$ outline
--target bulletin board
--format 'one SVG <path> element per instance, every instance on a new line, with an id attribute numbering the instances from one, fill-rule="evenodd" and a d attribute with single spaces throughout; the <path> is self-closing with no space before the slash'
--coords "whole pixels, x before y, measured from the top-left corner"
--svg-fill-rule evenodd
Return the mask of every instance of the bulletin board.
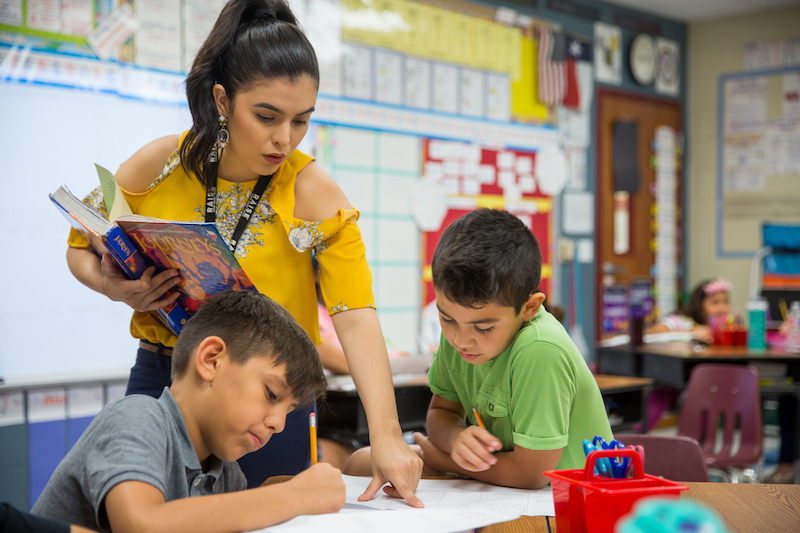
<path id="1" fill-rule="evenodd" d="M 539 290 L 549 295 L 552 271 L 551 256 L 551 226 L 552 198 L 539 190 L 534 173 L 535 153 L 512 150 L 496 150 L 426 139 L 423 144 L 424 172 L 426 178 L 440 183 L 447 195 L 447 210 L 443 221 L 438 230 L 424 232 L 421 239 L 423 263 L 423 308 L 435 299 L 431 270 L 431 264 L 436 247 L 443 232 L 453 221 L 473 210 L 486 207 L 505 210 L 519 217 L 537 238 L 542 254 L 542 272 Z"/>
<path id="2" fill-rule="evenodd" d="M 764 222 L 800 223 L 800 67 L 722 75 L 718 83 L 717 195 L 717 256 L 721 258 L 750 258 L 762 245 L 761 227 Z"/>
<path id="3" fill-rule="evenodd" d="M 407 0 L 287 0 L 301 26 L 317 52 L 320 68 L 320 100 L 315 118 L 324 122 L 408 133 L 411 127 L 424 135 L 448 138 L 461 132 L 484 142 L 533 149 L 556 142 L 552 135 L 541 135 L 538 126 L 552 124 L 556 118 L 551 109 L 536 100 L 534 26 L 547 24 L 503 9 L 457 0 L 432 0 L 426 3 Z M 198 49 L 226 0 L 5 0 L 0 5 L 0 80 L 47 84 L 119 94 L 123 97 L 185 105 L 182 83 Z M 436 114 L 437 123 L 424 120 L 429 112 Z M 388 121 L 386 114 L 398 115 Z"/>

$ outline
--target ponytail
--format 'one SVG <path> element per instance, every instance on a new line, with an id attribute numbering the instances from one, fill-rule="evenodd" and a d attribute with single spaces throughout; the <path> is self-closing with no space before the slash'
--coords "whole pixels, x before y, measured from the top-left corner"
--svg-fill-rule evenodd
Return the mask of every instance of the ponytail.
<path id="1" fill-rule="evenodd" d="M 219 163 L 208 161 L 219 130 L 218 113 L 212 91 L 215 84 L 222 84 L 233 105 L 236 94 L 254 82 L 282 78 L 293 82 L 308 76 L 319 86 L 319 68 L 313 48 L 297 24 L 297 20 L 285 0 L 230 0 L 222 10 L 209 35 L 199 50 L 186 81 L 186 92 L 193 124 L 180 150 L 182 165 L 191 173 L 196 175 L 203 185 L 215 185 Z"/>

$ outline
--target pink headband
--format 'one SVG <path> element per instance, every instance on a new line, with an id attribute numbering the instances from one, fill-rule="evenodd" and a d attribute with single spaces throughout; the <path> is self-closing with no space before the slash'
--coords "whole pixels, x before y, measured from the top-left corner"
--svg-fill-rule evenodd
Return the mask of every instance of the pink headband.
<path id="1" fill-rule="evenodd" d="M 720 292 L 730 292 L 731 288 L 730 282 L 721 279 L 717 279 L 705 285 L 704 290 L 704 294 L 709 295 L 714 294 Z"/>

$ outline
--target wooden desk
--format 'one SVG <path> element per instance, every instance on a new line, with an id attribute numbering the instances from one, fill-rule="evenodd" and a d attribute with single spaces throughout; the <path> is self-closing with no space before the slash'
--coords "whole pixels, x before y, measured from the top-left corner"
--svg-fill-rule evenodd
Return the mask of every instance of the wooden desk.
<path id="1" fill-rule="evenodd" d="M 682 497 L 705 504 L 721 516 L 731 533 L 800 532 L 800 485 L 739 484 L 719 483 L 696 483 L 684 483 L 691 488 L 684 492 Z"/>
<path id="2" fill-rule="evenodd" d="M 612 430 L 616 433 L 633 430 L 638 424 L 640 432 L 645 432 L 647 418 L 646 414 L 647 398 L 651 390 L 654 381 L 650 378 L 598 374 L 594 376 L 604 400 L 608 408 L 610 419 L 620 417 L 622 421 L 612 426 Z"/>
<path id="3" fill-rule="evenodd" d="M 704 504 L 720 515 L 731 533 L 785 533 L 800 532 L 800 485 L 733 484 L 723 483 L 708 483 L 688 482 L 689 490 L 683 492 L 681 497 Z M 545 517 L 522 517 L 516 520 L 497 524 L 478 529 L 479 533 L 548 533 Z M 550 518 L 551 531 L 556 532 L 555 520 Z"/>

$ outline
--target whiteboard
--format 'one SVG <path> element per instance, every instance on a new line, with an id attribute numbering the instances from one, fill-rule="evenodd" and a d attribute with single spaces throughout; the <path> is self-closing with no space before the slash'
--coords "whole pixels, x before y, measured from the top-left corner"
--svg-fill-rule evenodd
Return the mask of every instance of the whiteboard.
<path id="1" fill-rule="evenodd" d="M 192 124 L 188 106 L 157 104 L 106 94 L 31 84 L 0 83 L 0 159 L 3 168 L 4 212 L 0 219 L 0 275 L 5 285 L 0 308 L 0 377 L 13 379 L 47 375 L 63 377 L 118 371 L 132 366 L 135 360 L 136 342 L 129 333 L 131 310 L 125 304 L 113 302 L 81 285 L 70 273 L 65 258 L 69 225 L 51 204 L 47 195 L 65 183 L 78 197 L 82 197 L 98 184 L 94 162 L 114 171 L 138 148 L 159 137 L 184 131 Z"/>

